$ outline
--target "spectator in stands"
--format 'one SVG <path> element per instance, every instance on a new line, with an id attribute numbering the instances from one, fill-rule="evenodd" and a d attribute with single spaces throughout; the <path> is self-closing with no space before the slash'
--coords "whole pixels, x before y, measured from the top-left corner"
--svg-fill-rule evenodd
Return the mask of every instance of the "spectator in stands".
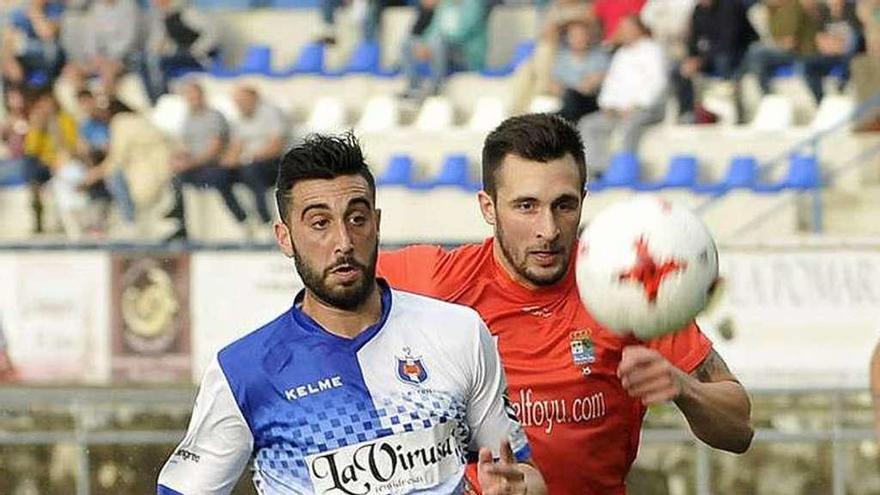
<path id="1" fill-rule="evenodd" d="M 647 0 L 640 12 L 640 17 L 643 23 L 650 29 L 653 38 L 663 46 L 665 52 L 670 59 L 678 61 L 684 58 L 691 17 L 698 0 Z M 734 0 L 741 3 L 743 0 Z"/>
<path id="2" fill-rule="evenodd" d="M 709 75 L 727 80 L 736 79 L 745 55 L 751 43 L 757 40 L 757 35 L 747 17 L 745 7 L 741 0 L 699 0 L 693 11 L 686 46 L 687 56 L 673 72 L 672 80 L 678 102 L 680 120 L 686 123 L 693 123 L 695 111 L 694 79 L 699 75 Z"/>
<path id="3" fill-rule="evenodd" d="M 611 42 L 616 39 L 616 33 L 618 26 L 623 19 L 629 16 L 639 15 L 647 0 L 595 0 L 593 7 L 593 13 L 600 20 L 605 42 Z"/>
<path id="4" fill-rule="evenodd" d="M 616 40 L 622 45 L 615 53 L 598 97 L 598 104 L 601 111 L 584 117 L 578 125 L 590 155 L 591 174 L 603 173 L 609 162 L 609 142 L 613 132 L 618 131 L 622 134 L 622 151 L 635 153 L 642 134 L 647 126 L 661 121 L 663 117 L 664 96 L 668 82 L 668 69 L 662 47 L 652 39 L 647 29 L 636 16 L 627 16 L 620 23 Z"/>
<path id="5" fill-rule="evenodd" d="M 855 57 L 850 65 L 857 102 L 863 103 L 880 93 L 880 0 L 860 0 L 857 4 L 857 13 L 864 29 L 866 48 L 866 53 Z M 880 108 L 875 108 L 874 111 L 868 111 L 861 117 L 857 123 L 856 129 L 860 131 L 880 131 Z"/>
<path id="6" fill-rule="evenodd" d="M 584 116 L 598 110 L 597 96 L 610 62 L 610 57 L 604 48 L 600 46 L 601 36 L 597 23 L 588 23 L 584 21 L 570 22 L 566 29 L 566 44 L 558 53 L 553 72 L 553 92 L 562 98 L 561 116 L 575 124 Z"/>
<path id="7" fill-rule="evenodd" d="M 766 94 L 771 92 L 771 80 L 775 70 L 780 67 L 791 64 L 816 52 L 815 38 L 819 28 L 817 19 L 806 12 L 799 0 L 764 0 L 767 9 L 769 30 L 772 39 L 753 44 L 747 55 L 747 62 L 750 69 L 757 75 L 762 92 Z"/>
<path id="8" fill-rule="evenodd" d="M 154 104 L 160 95 L 168 92 L 168 82 L 170 78 L 188 71 L 206 69 L 219 54 L 219 32 L 216 25 L 211 18 L 192 6 L 185 4 L 183 0 L 153 0 L 153 7 L 149 12 L 145 67 L 143 78 L 151 100 Z"/>
<path id="9" fill-rule="evenodd" d="M 88 9 L 87 18 L 88 33 L 84 53 L 86 60 L 69 62 L 65 71 L 73 86 L 77 90 L 85 87 L 86 80 L 94 76 L 98 77 L 102 93 L 108 97 L 114 94 L 118 79 L 126 72 L 141 67 L 141 26 L 140 11 L 136 0 L 95 0 Z"/>
<path id="10" fill-rule="evenodd" d="M 109 144 L 109 122 L 110 116 L 106 105 L 101 105 L 91 91 L 83 89 L 77 93 L 77 101 L 82 119 L 79 125 L 79 134 L 80 140 L 79 155 L 85 158 L 88 163 L 93 165 L 102 161 L 106 155 Z"/>
<path id="11" fill-rule="evenodd" d="M 16 86 L 6 86 L 4 93 L 4 99 L 6 115 L 0 126 L 0 134 L 2 134 L 2 140 L 7 152 L 5 157 L 0 162 L 0 184 L 13 183 L 22 178 L 24 170 L 24 149 L 25 141 L 28 130 L 28 123 L 26 99 L 21 88 Z"/>
<path id="12" fill-rule="evenodd" d="M 144 116 L 132 110 L 117 100 L 112 100 L 108 110 L 111 116 L 109 131 L 110 140 L 106 158 L 97 166 L 92 168 L 84 183 L 84 187 L 92 187 L 100 183 L 104 185 L 121 211 L 124 220 L 130 224 L 136 220 L 136 214 L 156 205 L 168 184 L 171 174 L 170 166 L 171 148 L 161 131 Z"/>
<path id="13" fill-rule="evenodd" d="M 385 8 L 389 7 L 409 5 L 406 0 L 320 0 L 319 6 L 322 24 L 322 34 L 319 41 L 329 44 L 336 44 L 336 11 L 346 4 L 350 4 L 355 13 L 355 17 L 362 19 L 362 36 L 365 41 L 377 41 L 382 14 Z"/>
<path id="14" fill-rule="evenodd" d="M 234 171 L 220 164 L 228 142 L 229 132 L 227 121 L 220 112 L 208 106 L 202 87 L 195 80 L 188 80 L 182 86 L 182 92 L 188 106 L 188 113 L 183 126 L 183 131 L 178 149 L 171 156 L 171 168 L 174 173 L 172 184 L 175 195 L 175 204 L 169 216 L 179 221 L 179 229 L 171 236 L 173 240 L 184 240 L 187 234 L 184 217 L 183 186 L 189 184 L 199 186 L 216 188 L 227 206 L 239 223 L 245 223 L 246 214 L 233 194 Z"/>
<path id="15" fill-rule="evenodd" d="M 234 100 L 241 118 L 237 122 L 233 123 L 230 144 L 223 159 L 223 165 L 237 171 L 238 179 L 253 192 L 260 220 L 266 225 L 273 221 L 266 200 L 266 193 L 274 184 L 277 173 L 278 161 L 284 152 L 290 130 L 281 109 L 261 99 L 258 93 L 252 86 L 244 85 L 235 89 Z"/>
<path id="16" fill-rule="evenodd" d="M 582 22 L 593 23 L 597 22 L 593 14 L 592 4 L 591 0 L 552 0 L 544 10 L 534 52 L 530 59 L 518 67 L 513 77 L 513 111 L 517 113 L 527 112 L 535 95 L 547 95 L 553 93 L 553 73 L 560 47 L 564 46 L 563 36 L 567 25 L 572 22 Z"/>
<path id="17" fill-rule="evenodd" d="M 50 86 L 59 73 L 63 62 L 63 58 L 59 40 L 59 26 L 64 7 L 60 1 L 52 0 L 29 0 L 25 8 L 14 10 L 11 14 L 9 23 L 3 33 L 0 43 L 0 71 L 4 80 L 8 83 L 41 87 Z"/>
<path id="18" fill-rule="evenodd" d="M 43 232 L 42 214 L 43 210 L 41 197 L 42 187 L 77 154 L 78 136 L 77 124 L 73 117 L 61 110 L 51 92 L 45 91 L 37 97 L 29 112 L 29 126 L 24 145 L 24 173 L 25 179 L 31 187 L 31 201 L 35 222 L 34 230 L 37 234 Z"/>
<path id="19" fill-rule="evenodd" d="M 437 94 L 450 71 L 455 70 L 480 70 L 483 66 L 487 48 L 488 10 L 485 2 L 481 0 L 439 0 L 430 23 L 422 35 L 412 37 L 404 43 L 403 56 L 403 68 L 408 80 L 408 87 L 404 96 L 418 98 L 427 94 Z M 420 72 L 419 65 L 424 62 L 429 62 L 431 67 L 431 76 L 427 88 L 423 88 L 423 77 Z"/>
<path id="20" fill-rule="evenodd" d="M 816 0 L 810 0 L 804 4 L 809 6 L 807 11 L 819 19 L 819 32 L 816 36 L 815 41 L 817 53 L 804 59 L 804 77 L 818 104 L 824 95 L 822 79 L 839 66 L 843 71 L 839 83 L 842 89 L 849 77 L 849 62 L 859 49 L 862 42 L 862 27 L 857 16 L 855 5 L 845 0 L 830 0 L 820 3 Z"/>

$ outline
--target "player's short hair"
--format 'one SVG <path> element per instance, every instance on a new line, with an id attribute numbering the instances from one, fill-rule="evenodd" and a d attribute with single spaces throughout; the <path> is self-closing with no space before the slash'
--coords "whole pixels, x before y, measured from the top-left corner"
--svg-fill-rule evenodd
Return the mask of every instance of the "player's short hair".
<path id="1" fill-rule="evenodd" d="M 365 161 L 359 142 L 352 132 L 339 135 L 313 134 L 307 136 L 303 142 L 289 150 L 280 160 L 277 176 L 276 202 L 282 221 L 287 223 L 289 206 L 292 198 L 292 189 L 297 182 L 312 179 L 333 179 L 337 177 L 349 175 L 359 175 L 365 179 L 369 187 L 371 196 L 375 199 L 375 180 Z"/>
<path id="2" fill-rule="evenodd" d="M 485 140 L 482 152 L 482 175 L 483 189 L 494 199 L 497 191 L 497 171 L 506 156 L 515 155 L 531 161 L 545 162 L 563 157 L 567 154 L 571 155 L 577 166 L 581 181 L 581 188 L 585 187 L 587 174 L 584 146 L 580 133 L 574 126 L 561 117 L 551 114 L 527 114 L 509 118 L 503 122 L 490 133 Z"/>

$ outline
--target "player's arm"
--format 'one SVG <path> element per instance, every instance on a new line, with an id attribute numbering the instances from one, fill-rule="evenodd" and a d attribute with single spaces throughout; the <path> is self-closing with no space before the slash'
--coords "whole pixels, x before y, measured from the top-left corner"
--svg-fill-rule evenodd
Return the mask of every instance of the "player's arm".
<path id="1" fill-rule="evenodd" d="M 241 413 L 223 372 L 215 359 L 206 371 L 197 396 L 189 426 L 184 438 L 159 473 L 157 495 L 220 495 L 230 494 L 250 459 L 253 446 L 253 439 L 250 429 Z"/>
<path id="2" fill-rule="evenodd" d="M 754 432 L 750 424 L 751 402 L 744 388 L 730 371 L 721 357 L 712 348 L 692 373 L 683 371 L 674 365 L 655 349 L 641 346 L 631 346 L 624 349 L 618 372 L 623 388 L 632 396 L 639 398 L 646 406 L 673 400 L 682 412 L 694 434 L 701 440 L 712 447 L 735 453 L 743 453 L 749 448 Z"/>
<path id="3" fill-rule="evenodd" d="M 874 350 L 870 365 L 870 384 L 874 408 L 875 430 L 879 441 L 880 439 L 880 343 L 879 341 Z"/>
<path id="4" fill-rule="evenodd" d="M 685 416 L 693 432 L 698 438 L 712 447 L 736 453 L 744 453 L 750 446 L 754 433 L 750 423 L 751 401 L 746 391 L 718 353 L 713 350 L 693 373 L 680 375 L 681 391 L 675 399 L 676 404 Z"/>
<path id="5" fill-rule="evenodd" d="M 477 472 L 482 491 L 484 495 L 507 494 L 547 494 L 546 486 L 540 473 L 531 460 L 531 451 L 526 437 L 506 397 L 506 381 L 496 345 L 483 321 L 476 317 L 479 324 L 479 342 L 475 350 L 472 392 L 468 406 L 467 419 L 473 433 L 471 449 L 479 452 Z"/>

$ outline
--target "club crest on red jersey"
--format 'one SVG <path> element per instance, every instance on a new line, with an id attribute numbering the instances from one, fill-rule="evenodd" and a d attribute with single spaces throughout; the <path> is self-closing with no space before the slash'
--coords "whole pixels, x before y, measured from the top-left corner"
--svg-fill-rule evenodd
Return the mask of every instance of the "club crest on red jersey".
<path id="1" fill-rule="evenodd" d="M 594 346 L 590 333 L 588 329 L 574 331 L 570 335 L 570 347 L 573 361 L 575 365 L 593 364 L 596 360 Z"/>
<path id="2" fill-rule="evenodd" d="M 418 385 L 424 382 L 428 379 L 428 373 L 426 368 L 422 362 L 421 356 L 414 357 L 409 347 L 403 347 L 404 357 L 397 357 L 397 374 L 399 379 L 406 383 Z"/>

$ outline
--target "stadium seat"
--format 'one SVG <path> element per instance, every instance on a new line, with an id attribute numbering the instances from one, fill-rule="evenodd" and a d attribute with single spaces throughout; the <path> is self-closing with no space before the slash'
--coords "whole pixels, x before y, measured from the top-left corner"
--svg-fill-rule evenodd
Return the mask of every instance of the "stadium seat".
<path id="1" fill-rule="evenodd" d="M 483 131 L 487 132 L 493 129 L 504 120 L 506 113 L 504 106 L 504 102 L 499 98 L 491 96 L 484 96 L 477 99 L 476 103 L 467 127 L 473 131 Z"/>
<path id="2" fill-rule="evenodd" d="M 508 77 L 512 75 L 517 68 L 531 58 L 535 49 L 535 42 L 531 40 L 527 40 L 519 43 L 516 47 L 510 61 L 506 64 L 500 67 L 492 68 L 487 68 L 481 71 L 481 74 L 486 77 Z"/>
<path id="3" fill-rule="evenodd" d="M 774 183 L 759 183 L 754 185 L 753 189 L 757 192 L 778 192 L 786 189 L 804 191 L 821 187 L 822 183 L 819 163 L 816 157 L 812 155 L 797 154 L 791 157 L 787 174 L 783 177 L 781 181 Z"/>
<path id="4" fill-rule="evenodd" d="M 187 113 L 187 106 L 182 96 L 171 93 L 161 95 L 152 111 L 151 120 L 159 129 L 169 136 L 176 137 L 180 135 Z"/>
<path id="5" fill-rule="evenodd" d="M 772 131 L 785 130 L 792 126 L 794 119 L 794 110 L 792 102 L 786 97 L 781 95 L 767 95 L 762 98 L 760 102 L 754 118 L 749 126 L 756 131 Z"/>
<path id="6" fill-rule="evenodd" d="M 640 164 L 638 158 L 634 153 L 623 152 L 617 154 L 612 157 L 610 165 L 601 178 L 593 182 L 590 189 L 593 193 L 608 188 L 634 188 L 639 184 L 640 174 Z"/>
<path id="7" fill-rule="evenodd" d="M 317 99 L 304 126 L 305 130 L 309 132 L 335 132 L 344 128 L 346 124 L 346 110 L 342 100 L 333 96 L 324 96 Z"/>
<path id="8" fill-rule="evenodd" d="M 251 74 L 260 75 L 269 75 L 272 71 L 271 61 L 272 55 L 272 49 L 269 45 L 261 44 L 255 44 L 248 47 L 242 59 L 238 65 L 232 68 L 223 66 L 221 63 L 216 64 L 210 68 L 210 74 L 215 77 L 222 78 L 233 78 Z"/>
<path id="9" fill-rule="evenodd" d="M 822 131 L 827 130 L 841 123 L 849 117 L 855 108 L 855 102 L 851 96 L 843 95 L 826 95 L 821 101 L 814 117 L 809 127 L 813 131 Z"/>
<path id="10" fill-rule="evenodd" d="M 400 123 L 400 110 L 397 98 L 391 95 L 378 95 L 370 98 L 365 105 L 363 112 L 356 126 L 360 132 L 375 132 L 384 131 L 396 128 Z"/>
<path id="11" fill-rule="evenodd" d="M 692 188 L 695 192 L 702 193 L 723 193 L 735 189 L 751 189 L 757 183 L 759 167 L 756 158 L 750 155 L 741 155 L 733 157 L 725 175 L 719 182 L 712 184 L 695 184 Z"/>
<path id="12" fill-rule="evenodd" d="M 692 155 L 677 155 L 672 157 L 666 175 L 659 182 L 643 183 L 637 184 L 635 188 L 640 191 L 654 191 L 669 188 L 691 188 L 697 183 L 698 177 L 698 161 L 696 157 Z"/>
<path id="13" fill-rule="evenodd" d="M 426 131 L 444 131 L 453 127 L 454 123 L 454 112 L 451 103 L 446 97 L 440 96 L 435 96 L 425 99 L 415 120 L 414 127 L 419 130 Z"/>
<path id="14" fill-rule="evenodd" d="M 398 154 L 391 157 L 387 167 L 376 179 L 377 186 L 409 186 L 413 183 L 414 171 L 414 163 L 412 157 L 408 155 L 402 155 Z"/>
<path id="15" fill-rule="evenodd" d="M 479 184 L 471 179 L 470 161 L 466 155 L 462 154 L 450 154 L 444 160 L 443 165 L 439 173 L 434 177 L 426 181 L 413 183 L 410 188 L 417 189 L 432 189 L 436 187 L 455 187 L 466 190 L 479 190 Z"/>
<path id="16" fill-rule="evenodd" d="M 381 47 L 377 41 L 363 41 L 356 46 L 345 66 L 339 70 L 334 72 L 328 72 L 327 75 L 334 75 L 336 76 L 354 74 L 366 74 L 383 77 L 393 77 L 401 72 L 398 70 L 383 70 L 381 66 Z"/>
<path id="17" fill-rule="evenodd" d="M 303 46 L 298 55 L 294 63 L 286 69 L 269 74 L 274 77 L 285 78 L 296 75 L 307 74 L 323 74 L 325 71 L 325 47 L 323 43 L 317 42 L 311 42 Z"/>
<path id="18" fill-rule="evenodd" d="M 194 5 L 198 8 L 208 10 L 246 10 L 254 7 L 252 0 L 195 0 Z"/>
<path id="19" fill-rule="evenodd" d="M 279 9 L 317 9 L 320 5 L 320 0 L 268 0 L 264 2 L 268 7 Z"/>

